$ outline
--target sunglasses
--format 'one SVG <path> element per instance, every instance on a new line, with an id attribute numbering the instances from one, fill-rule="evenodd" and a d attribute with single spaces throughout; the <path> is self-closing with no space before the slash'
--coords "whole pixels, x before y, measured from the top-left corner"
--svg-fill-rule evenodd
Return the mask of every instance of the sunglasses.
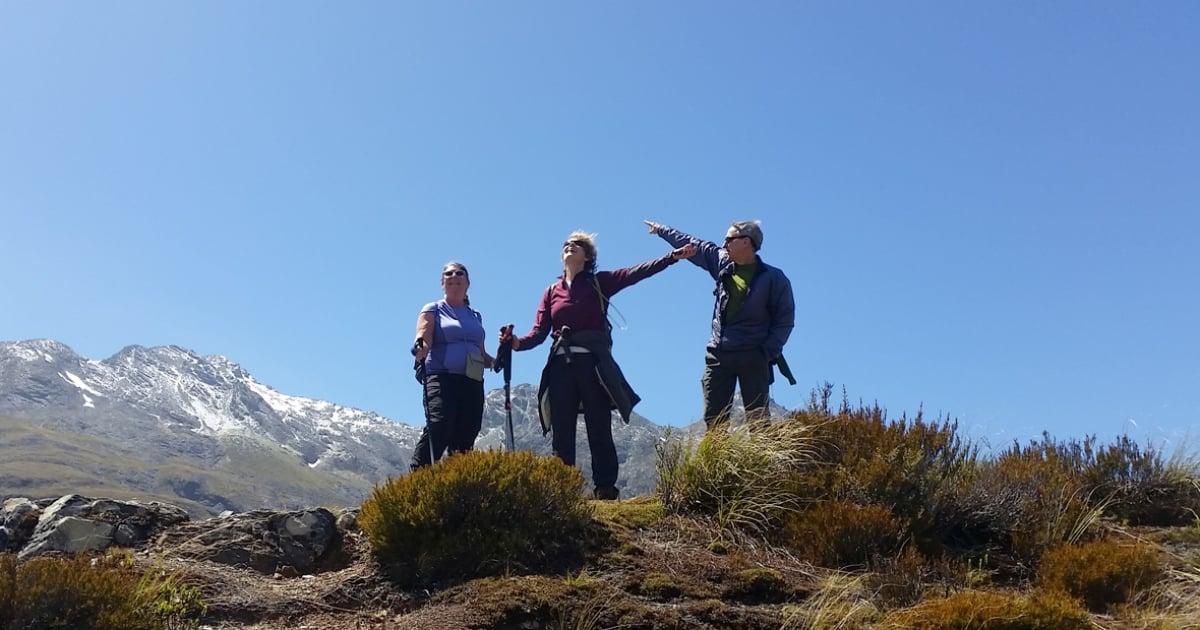
<path id="1" fill-rule="evenodd" d="M 727 244 L 735 240 L 745 238 L 750 238 L 746 235 L 740 235 L 738 236 L 729 236 L 724 239 L 724 243 Z"/>
<path id="2" fill-rule="evenodd" d="M 462 276 L 466 276 L 466 272 L 460 269 L 450 269 L 452 270 L 447 270 L 443 272 L 443 276 L 445 277 Z"/>
<path id="3" fill-rule="evenodd" d="M 587 251 L 587 246 L 583 241 L 577 240 L 570 240 L 563 243 L 563 249 L 573 246 Z"/>

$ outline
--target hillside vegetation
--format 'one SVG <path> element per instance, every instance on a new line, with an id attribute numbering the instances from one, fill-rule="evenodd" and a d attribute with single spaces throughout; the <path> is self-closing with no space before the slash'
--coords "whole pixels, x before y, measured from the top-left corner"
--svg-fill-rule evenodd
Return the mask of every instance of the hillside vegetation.
<path id="1" fill-rule="evenodd" d="M 173 565 L 181 584 L 196 590 L 209 606 L 189 605 L 194 620 L 218 628 L 499 628 L 600 630 L 610 628 L 882 628 L 1058 629 L 1063 628 L 1200 628 L 1200 462 L 1183 452 L 1168 455 L 1123 437 L 1106 444 L 1091 438 L 1057 440 L 1048 435 L 983 458 L 949 418 L 890 418 L 877 406 L 830 405 L 829 387 L 815 393 L 808 408 L 781 422 L 752 431 L 744 428 L 691 441 L 664 438 L 656 455 L 660 482 L 655 495 L 614 502 L 589 501 L 579 471 L 529 453 L 477 452 L 450 458 L 433 467 L 379 485 L 361 509 L 359 528 L 348 528 L 341 553 L 352 559 L 345 568 L 304 579 L 250 579 L 243 570 Z"/>
<path id="2" fill-rule="evenodd" d="M 17 419 L 0 415 L 0 439 L 5 455 L 0 461 L 0 492 L 13 496 L 47 497 L 73 493 L 122 499 L 157 500 L 182 506 L 195 518 L 227 510 L 242 511 L 259 507 L 290 508 L 307 507 L 280 498 L 303 496 L 328 504 L 344 503 L 346 496 L 359 498 L 369 493 L 372 484 L 360 476 L 344 472 L 317 471 L 298 463 L 295 454 L 260 437 L 233 434 L 221 437 L 225 457 L 215 463 L 177 454 L 147 460 L 147 449 L 139 450 L 118 440 L 73 431 L 50 420 Z M 171 454 L 169 446 L 160 451 Z"/>

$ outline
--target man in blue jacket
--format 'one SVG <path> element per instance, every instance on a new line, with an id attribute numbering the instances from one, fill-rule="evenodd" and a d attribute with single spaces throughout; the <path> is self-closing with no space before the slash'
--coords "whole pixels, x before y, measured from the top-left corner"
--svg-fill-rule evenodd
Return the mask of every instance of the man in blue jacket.
<path id="1" fill-rule="evenodd" d="M 697 248 L 697 254 L 688 260 L 710 273 L 716 282 L 711 338 L 708 342 L 702 386 L 704 397 L 704 420 L 709 430 L 727 425 L 736 385 L 740 385 L 748 422 L 769 422 L 769 386 L 773 379 L 772 364 L 782 360 L 782 350 L 794 326 L 794 298 L 789 280 L 781 270 L 763 262 L 757 253 L 764 241 L 761 227 L 758 221 L 740 221 L 732 223 L 721 246 L 651 221 L 645 221 L 650 231 L 677 248 L 691 244 Z"/>

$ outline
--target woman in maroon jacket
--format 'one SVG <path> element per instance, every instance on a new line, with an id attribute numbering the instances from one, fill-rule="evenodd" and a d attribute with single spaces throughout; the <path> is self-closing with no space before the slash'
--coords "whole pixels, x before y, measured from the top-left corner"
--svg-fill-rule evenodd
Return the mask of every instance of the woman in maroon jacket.
<path id="1" fill-rule="evenodd" d="M 608 300 L 619 291 L 661 271 L 678 260 L 692 256 L 696 250 L 692 245 L 681 247 L 662 257 L 627 268 L 610 271 L 595 271 L 597 250 L 592 235 L 576 231 L 568 237 L 562 248 L 563 273 L 544 293 L 531 331 L 519 339 L 502 333 L 500 343 L 510 343 L 516 351 L 530 350 L 539 345 L 549 336 L 554 339 L 539 390 L 539 410 L 544 431 L 553 431 L 552 444 L 555 454 L 567 465 L 574 466 L 577 417 L 583 411 L 591 456 L 595 498 L 610 500 L 617 498 L 618 461 L 611 428 L 611 411 L 616 408 L 626 423 L 639 398 L 627 384 L 611 354 L 611 337 L 607 317 Z"/>

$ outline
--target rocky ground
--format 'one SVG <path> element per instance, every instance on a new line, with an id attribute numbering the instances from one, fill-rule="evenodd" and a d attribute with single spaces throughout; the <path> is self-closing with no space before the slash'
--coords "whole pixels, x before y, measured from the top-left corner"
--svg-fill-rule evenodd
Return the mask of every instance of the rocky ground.
<path id="1" fill-rule="evenodd" d="M 335 628 L 449 630 L 496 628 L 577 628 L 581 630 L 616 627 L 618 618 L 641 627 L 779 629 L 785 602 L 804 595 L 814 581 L 811 567 L 779 551 L 751 545 L 732 553 L 712 540 L 712 529 L 661 520 L 656 517 L 657 505 L 643 498 L 596 506 L 611 535 L 597 557 L 585 567 L 565 575 L 516 576 L 480 579 L 435 591 L 405 592 L 391 585 L 372 556 L 363 531 L 351 527 L 342 532 L 338 548 L 323 560 L 322 570 L 304 576 L 287 571 L 268 574 L 211 561 L 161 557 L 153 548 L 140 553 L 140 562 L 180 573 L 187 583 L 198 586 L 210 609 L 204 623 L 206 628 L 264 630 Z M 765 581 L 756 579 L 755 572 L 769 567 L 776 571 Z"/>
<path id="2" fill-rule="evenodd" d="M 478 579 L 426 591 L 403 590 L 391 584 L 375 560 L 353 510 L 332 511 L 322 508 L 285 512 L 256 511 L 190 522 L 175 508 L 68 496 L 55 500 L 9 499 L 0 511 L 0 546 L 24 556 L 80 551 L 79 546 L 132 548 L 137 563 L 146 570 L 164 570 L 198 589 L 208 608 L 203 628 L 263 630 L 345 628 L 399 630 L 549 629 L 598 630 L 607 628 L 766 629 L 817 627 L 810 623 L 816 614 L 850 621 L 840 627 L 864 627 L 884 609 L 906 606 L 925 596 L 947 593 L 965 586 L 950 579 L 898 584 L 895 575 L 875 576 L 818 569 L 782 550 L 748 539 L 729 541 L 709 522 L 664 516 L 656 500 L 646 498 L 594 503 L 596 517 L 586 562 L 553 575 L 514 575 Z M 1098 628 L 1200 628 L 1200 539 L 1200 526 L 1157 529 L 1125 529 L 1109 524 L 1114 535 L 1157 544 L 1174 580 L 1156 593 L 1159 605 L 1172 605 L 1167 623 L 1142 623 L 1096 615 Z"/>

